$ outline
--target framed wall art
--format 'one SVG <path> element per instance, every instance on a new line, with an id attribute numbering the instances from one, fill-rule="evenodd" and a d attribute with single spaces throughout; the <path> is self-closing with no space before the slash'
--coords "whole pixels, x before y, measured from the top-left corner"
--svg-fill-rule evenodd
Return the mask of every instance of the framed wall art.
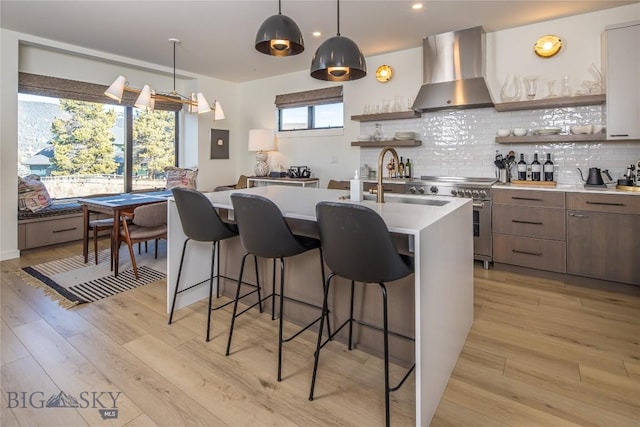
<path id="1" fill-rule="evenodd" d="M 229 130 L 211 129 L 211 150 L 210 159 L 229 159 Z"/>

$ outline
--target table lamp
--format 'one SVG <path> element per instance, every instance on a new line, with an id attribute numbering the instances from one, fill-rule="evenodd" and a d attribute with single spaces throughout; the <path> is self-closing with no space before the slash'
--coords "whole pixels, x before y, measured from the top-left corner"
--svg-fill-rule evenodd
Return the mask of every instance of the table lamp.
<path id="1" fill-rule="evenodd" d="M 249 134 L 248 151 L 256 151 L 256 160 L 257 162 L 254 168 L 255 175 L 259 177 L 268 176 L 270 169 L 266 161 L 268 157 L 267 151 L 272 151 L 276 150 L 275 132 L 271 129 L 250 129 Z"/>

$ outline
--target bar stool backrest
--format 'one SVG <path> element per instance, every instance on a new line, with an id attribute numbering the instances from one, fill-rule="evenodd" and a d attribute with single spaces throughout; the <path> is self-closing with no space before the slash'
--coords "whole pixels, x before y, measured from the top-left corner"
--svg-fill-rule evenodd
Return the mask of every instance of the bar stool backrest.
<path id="1" fill-rule="evenodd" d="M 207 242 L 220 241 L 238 234 L 234 226 L 229 225 L 222 221 L 217 212 L 207 197 L 199 191 L 185 188 L 173 188 L 172 191 L 181 222 L 184 234 L 189 238 L 196 241 Z"/>
<path id="2" fill-rule="evenodd" d="M 316 205 L 316 212 L 324 258 L 327 265 L 334 273 L 348 279 L 368 283 L 376 283 L 396 280 L 409 275 L 413 271 L 411 259 L 401 255 L 397 252 L 390 233 L 381 216 L 373 210 L 365 206 L 347 203 L 321 202 Z"/>
<path id="3" fill-rule="evenodd" d="M 250 253 L 263 258 L 277 258 L 293 256 L 308 250 L 292 233 L 279 208 L 269 199 L 254 194 L 234 193 L 230 195 L 233 206 L 235 219 L 238 226 L 241 241 L 245 249 Z"/>

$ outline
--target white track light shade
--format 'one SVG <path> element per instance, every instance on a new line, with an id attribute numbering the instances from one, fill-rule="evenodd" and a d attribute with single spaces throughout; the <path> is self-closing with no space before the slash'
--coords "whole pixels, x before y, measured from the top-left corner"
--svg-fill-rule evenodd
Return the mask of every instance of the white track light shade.
<path id="1" fill-rule="evenodd" d="M 225 119 L 225 115 L 221 105 L 219 101 L 215 101 L 214 108 L 214 121 L 216 120 L 220 120 Z"/>
<path id="2" fill-rule="evenodd" d="M 141 109 L 152 109 L 151 90 L 149 85 L 144 85 L 144 86 L 140 94 L 136 100 L 134 106 Z"/>
<path id="3" fill-rule="evenodd" d="M 205 113 L 211 111 L 211 108 L 208 102 L 202 93 L 198 93 L 197 96 L 197 113 L 200 114 Z"/>
<path id="4" fill-rule="evenodd" d="M 109 87 L 104 93 L 108 97 L 121 102 L 124 90 L 126 83 L 126 79 L 124 76 L 120 75 Z"/>

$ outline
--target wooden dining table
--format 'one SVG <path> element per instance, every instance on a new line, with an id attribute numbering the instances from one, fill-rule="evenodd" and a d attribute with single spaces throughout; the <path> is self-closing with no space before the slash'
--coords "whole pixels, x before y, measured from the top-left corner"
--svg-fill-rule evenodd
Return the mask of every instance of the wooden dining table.
<path id="1" fill-rule="evenodd" d="M 89 225 L 91 213 L 99 213 L 108 215 L 114 218 L 114 224 L 111 235 L 113 252 L 119 250 L 120 234 L 120 218 L 123 212 L 131 211 L 139 206 L 167 201 L 173 195 L 170 190 L 157 191 L 140 193 L 127 193 L 98 197 L 80 198 L 76 201 L 82 206 L 83 212 L 83 249 L 84 263 L 88 263 L 88 253 Z M 118 266 L 114 265 L 114 275 L 118 275 Z M 114 254 L 112 251 L 110 259 L 114 260 Z"/>

